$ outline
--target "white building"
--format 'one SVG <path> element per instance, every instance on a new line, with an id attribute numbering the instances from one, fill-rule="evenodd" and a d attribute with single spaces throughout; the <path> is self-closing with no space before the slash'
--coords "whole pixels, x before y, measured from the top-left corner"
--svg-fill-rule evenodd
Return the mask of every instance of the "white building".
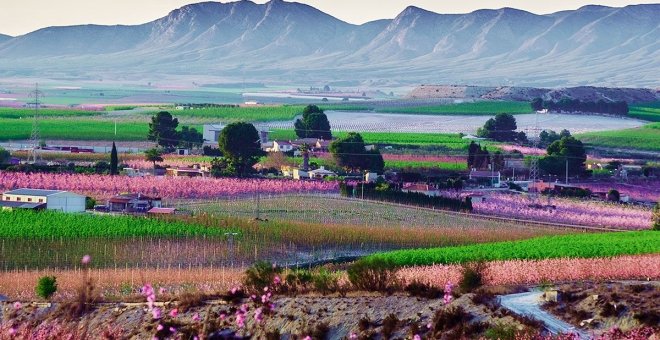
<path id="1" fill-rule="evenodd" d="M 292 151 L 293 149 L 293 144 L 287 141 L 274 141 L 272 147 L 270 151 L 273 152 L 285 152 Z"/>
<path id="2" fill-rule="evenodd" d="M 205 124 L 203 127 L 203 138 L 205 143 L 216 144 L 218 143 L 218 139 L 221 132 L 224 129 L 225 125 L 221 124 Z"/>
<path id="3" fill-rule="evenodd" d="M 86 204 L 86 196 L 81 195 L 65 191 L 55 190 L 47 190 L 22 188 L 6 192 L 2 196 L 2 202 L 17 202 L 38 205 L 45 204 L 45 208 L 51 210 L 56 210 L 64 212 L 84 212 Z"/>
<path id="4" fill-rule="evenodd" d="M 331 171 L 325 169 L 323 165 L 319 168 L 314 170 L 312 170 L 308 172 L 309 178 L 314 179 L 322 179 L 326 177 L 333 177 L 337 176 L 337 174 Z"/>

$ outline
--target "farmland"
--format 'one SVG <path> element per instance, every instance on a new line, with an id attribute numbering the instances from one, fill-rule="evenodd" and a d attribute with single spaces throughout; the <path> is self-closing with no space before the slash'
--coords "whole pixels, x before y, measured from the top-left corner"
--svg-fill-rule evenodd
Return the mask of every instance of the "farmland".
<path id="1" fill-rule="evenodd" d="M 637 106 L 631 106 L 629 110 L 629 116 L 635 118 L 649 121 L 654 122 L 660 122 L 660 102 L 652 102 L 654 103 L 649 103 Z"/>
<path id="2" fill-rule="evenodd" d="M 501 261 L 522 259 L 527 260 L 536 260 L 554 258 L 584 258 L 609 257 L 623 255 L 652 254 L 660 253 L 660 234 L 654 231 L 641 231 L 637 232 L 602 233 L 598 234 L 579 234 L 543 237 L 526 240 L 464 246 L 429 249 L 405 250 L 368 256 L 363 261 L 386 260 L 397 266 L 420 266 L 436 264 L 457 264 L 476 261 Z"/>
<path id="3" fill-rule="evenodd" d="M 102 120 L 82 118 L 77 119 L 63 118 L 48 118 L 39 121 L 40 136 L 44 139 L 67 140 L 88 140 L 92 141 L 101 140 L 110 141 L 114 140 L 131 141 L 145 141 L 148 133 L 148 125 L 145 119 L 145 123 L 129 122 L 117 122 L 117 135 L 115 135 L 115 123 L 111 120 Z M 32 119 L 16 119 L 0 118 L 0 125 L 2 129 L 0 136 L 0 141 L 17 140 L 29 140 L 32 129 Z"/>
<path id="4" fill-rule="evenodd" d="M 576 136 L 589 145 L 598 146 L 604 146 L 616 148 L 660 151 L 660 123 L 656 122 L 644 126 L 640 128 L 618 130 L 586 133 Z"/>
<path id="5" fill-rule="evenodd" d="M 478 102 L 439 105 L 410 107 L 392 108 L 377 109 L 376 112 L 391 113 L 424 114 L 451 115 L 494 115 L 498 113 L 524 114 L 533 112 L 528 102 L 508 101 L 476 101 Z"/>
<path id="6" fill-rule="evenodd" d="M 86 253 L 94 256 L 96 267 L 164 267 L 184 265 L 199 266 L 244 266 L 260 259 L 280 263 L 303 262 L 345 255 L 360 255 L 386 250 L 421 247 L 432 247 L 530 238 L 535 236 L 564 234 L 572 231 L 527 224 L 511 225 L 504 222 L 477 220 L 469 217 L 375 203 L 355 204 L 355 201 L 319 199 L 317 204 L 330 205 L 332 209 L 304 210 L 302 204 L 316 198 L 313 196 L 269 198 L 260 200 L 260 217 L 269 221 L 253 221 L 257 202 L 248 199 L 223 202 L 217 201 L 191 203 L 181 202 L 176 206 L 195 212 L 192 216 L 162 219 L 140 217 L 83 215 L 69 215 L 61 213 L 7 212 L 0 213 L 5 222 L 0 228 L 2 260 L 0 268 L 68 268 L 76 265 L 79 258 Z M 236 233 L 230 240 L 225 233 Z"/>
<path id="7" fill-rule="evenodd" d="M 473 203 L 475 212 L 490 215 L 518 218 L 522 219 L 599 227 L 606 227 L 627 230 L 638 230 L 651 228 L 651 213 L 650 209 L 629 206 L 612 203 L 583 201 L 558 198 L 554 198 L 551 203 L 555 207 L 551 209 L 540 209 L 529 206 L 529 199 L 521 195 L 494 194 L 489 196 L 484 202 Z"/>

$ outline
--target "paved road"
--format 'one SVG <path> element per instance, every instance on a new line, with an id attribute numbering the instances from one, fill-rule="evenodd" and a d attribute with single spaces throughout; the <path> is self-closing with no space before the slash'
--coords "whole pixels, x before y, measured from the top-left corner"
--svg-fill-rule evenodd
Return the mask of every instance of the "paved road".
<path id="1" fill-rule="evenodd" d="M 588 333 L 569 324 L 559 319 L 540 308 L 541 297 L 544 292 L 538 291 L 531 292 L 528 292 L 501 296 L 499 297 L 501 305 L 505 308 L 508 309 L 517 314 L 532 317 L 543 322 L 548 330 L 549 331 L 554 334 L 563 333 L 577 333 L 580 337 L 580 339 L 591 339 L 591 337 Z"/>

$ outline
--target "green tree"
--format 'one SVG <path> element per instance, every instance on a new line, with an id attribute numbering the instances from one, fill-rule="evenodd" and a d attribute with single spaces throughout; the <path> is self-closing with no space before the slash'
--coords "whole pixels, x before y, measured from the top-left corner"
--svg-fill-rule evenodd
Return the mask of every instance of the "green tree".
<path id="1" fill-rule="evenodd" d="M 380 151 L 376 150 L 366 151 L 364 141 L 359 133 L 350 132 L 347 136 L 336 140 L 330 144 L 329 149 L 337 164 L 342 167 L 353 170 L 368 170 L 378 172 L 382 172 L 384 167 L 384 162 Z"/>
<path id="2" fill-rule="evenodd" d="M 532 110 L 537 111 L 539 111 L 543 109 L 543 101 L 542 99 L 537 97 L 532 100 L 531 103 Z"/>
<path id="3" fill-rule="evenodd" d="M 652 229 L 658 231 L 660 231 L 660 202 L 657 202 L 655 206 L 653 212 L 653 216 L 652 218 L 653 222 Z"/>
<path id="4" fill-rule="evenodd" d="M 303 111 L 302 119 L 297 119 L 294 124 L 296 135 L 300 138 L 318 138 L 326 140 L 332 139 L 330 124 L 325 114 L 322 109 L 315 105 L 308 105 Z"/>
<path id="5" fill-rule="evenodd" d="M 252 168 L 258 161 L 260 156 L 265 155 L 261 149 L 261 145 L 258 133 L 255 127 L 251 124 L 243 122 L 237 122 L 227 125 L 222 131 L 218 139 L 220 149 L 229 162 L 230 168 L 230 172 L 235 175 L 242 176 L 252 172 Z"/>
<path id="6" fill-rule="evenodd" d="M 55 276 L 44 276 L 40 277 L 35 288 L 35 291 L 38 296 L 44 299 L 48 300 L 57 290 L 58 285 Z"/>
<path id="7" fill-rule="evenodd" d="M 473 141 L 472 140 L 468 148 L 468 156 L 467 161 L 468 169 L 475 167 L 475 160 L 477 155 L 480 150 L 481 149 L 479 145 Z"/>
<path id="8" fill-rule="evenodd" d="M 620 194 L 618 190 L 614 189 L 610 189 L 607 194 L 606 196 L 608 201 L 617 202 L 621 201 L 620 200 Z"/>
<path id="9" fill-rule="evenodd" d="M 162 158 L 162 153 L 159 149 L 155 148 L 151 148 L 153 149 L 149 149 L 144 152 L 145 156 L 145 160 L 153 163 L 154 171 L 156 168 L 156 164 L 157 162 L 161 162 L 165 159 Z"/>
<path id="10" fill-rule="evenodd" d="M 168 111 L 161 111 L 151 118 L 151 122 L 149 125 L 149 130 L 148 139 L 155 142 L 167 150 L 170 150 L 179 144 L 179 133 L 175 130 L 178 126 L 178 119 L 173 117 Z"/>
<path id="11" fill-rule="evenodd" d="M 499 171 L 504 169 L 505 165 L 505 161 L 504 156 L 501 151 L 495 151 L 493 155 L 492 162 L 495 171 Z"/>
<path id="12" fill-rule="evenodd" d="M 10 152 L 1 147 L 0 148 L 0 164 L 4 164 L 9 162 L 10 158 Z"/>
<path id="13" fill-rule="evenodd" d="M 113 142 L 112 147 L 110 159 L 110 175 L 113 176 L 118 174 L 118 156 L 117 149 L 115 143 L 116 142 Z"/>
<path id="14" fill-rule="evenodd" d="M 181 131 L 179 134 L 180 139 L 179 146 L 187 149 L 200 148 L 203 144 L 203 137 L 202 133 L 197 131 L 195 128 L 191 128 L 187 126 L 182 126 Z"/>
<path id="15" fill-rule="evenodd" d="M 513 115 L 506 113 L 498 113 L 495 117 L 488 120 L 483 127 L 478 130 L 477 134 L 481 137 L 493 139 L 497 141 L 515 141 L 524 140 L 524 132 L 522 135 L 515 131 L 517 127 L 516 121 Z"/>
<path id="16" fill-rule="evenodd" d="M 547 149 L 547 155 L 539 160 L 539 167 L 548 173 L 559 176 L 564 176 L 566 163 L 568 161 L 569 175 L 574 176 L 583 174 L 585 169 L 586 153 L 583 143 L 571 136 L 572 137 L 565 137 L 558 141 L 556 141 L 549 145 Z"/>

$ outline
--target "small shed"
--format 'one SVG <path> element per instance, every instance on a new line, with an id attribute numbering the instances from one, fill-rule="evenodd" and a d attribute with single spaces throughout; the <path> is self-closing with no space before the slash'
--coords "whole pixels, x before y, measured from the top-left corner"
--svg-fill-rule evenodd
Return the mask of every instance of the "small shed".
<path id="1" fill-rule="evenodd" d="M 147 211 L 148 214 L 159 215 L 173 215 L 176 213 L 176 209 L 174 208 L 166 208 L 154 207 Z"/>

